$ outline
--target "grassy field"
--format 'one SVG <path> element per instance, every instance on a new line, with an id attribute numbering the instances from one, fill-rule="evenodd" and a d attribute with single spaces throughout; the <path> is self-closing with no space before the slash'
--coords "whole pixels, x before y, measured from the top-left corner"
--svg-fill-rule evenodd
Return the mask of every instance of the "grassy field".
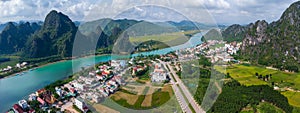
<path id="1" fill-rule="evenodd" d="M 249 65 L 236 64 L 226 68 L 226 71 L 221 69 L 221 67 L 215 65 L 215 69 L 219 70 L 221 72 L 225 73 L 229 73 L 231 77 L 238 81 L 242 84 L 249 86 L 254 85 L 263 85 L 267 84 L 271 85 L 272 82 L 275 82 L 276 85 L 282 88 L 285 87 L 290 87 L 294 89 L 299 90 L 300 88 L 300 73 L 292 73 L 275 70 L 269 69 L 267 69 L 264 67 L 253 66 Z M 284 91 L 286 92 L 281 92 L 284 96 L 288 98 L 289 103 L 294 106 L 300 108 L 300 92 Z M 256 72 L 263 75 L 264 76 L 267 74 L 272 74 L 272 76 L 271 80 L 267 81 L 265 81 L 258 79 L 255 75 Z"/>
<path id="2" fill-rule="evenodd" d="M 170 46 L 173 46 L 182 44 L 189 40 L 189 37 L 186 36 L 186 34 L 193 34 L 199 31 L 188 31 L 186 32 L 182 32 L 168 33 L 156 35 L 141 36 L 135 37 L 130 37 L 130 42 L 132 42 L 136 44 L 152 40 L 162 42 Z"/>
<path id="3" fill-rule="evenodd" d="M 285 91 L 285 92 L 280 93 L 287 97 L 290 104 L 296 107 L 299 107 L 300 109 L 300 92 Z"/>
<path id="4" fill-rule="evenodd" d="M 266 69 L 262 69 L 258 67 L 251 66 L 237 65 L 232 65 L 234 66 L 227 67 L 226 70 L 222 69 L 223 68 L 219 66 L 215 66 L 215 69 L 223 73 L 229 73 L 231 77 L 240 82 L 240 83 L 248 86 L 253 85 L 265 85 L 268 83 L 256 78 L 255 73 L 257 72 L 264 73 L 262 72 L 268 73 L 270 73 L 264 70 Z"/>
<path id="5" fill-rule="evenodd" d="M 111 95 L 111 99 L 120 105 L 127 108 L 136 109 L 149 109 L 158 107 L 169 101 L 171 97 L 173 94 L 171 87 L 172 86 L 166 85 L 164 87 L 160 88 L 155 88 L 147 86 L 142 88 L 143 87 L 136 86 L 139 87 L 135 89 L 142 89 L 139 91 L 135 91 L 140 93 L 133 95 L 135 94 L 130 93 L 124 89 L 115 93 L 116 94 Z"/>
<path id="6" fill-rule="evenodd" d="M 115 110 L 103 105 L 99 104 L 94 104 L 93 106 L 96 110 L 97 112 L 102 113 L 120 113 L 120 112 Z"/>
<path id="7" fill-rule="evenodd" d="M 265 69 L 267 68 L 263 67 L 248 65 L 236 64 L 226 68 L 226 71 L 225 70 L 221 70 L 220 67 L 215 67 L 216 69 L 221 71 L 221 72 L 225 73 L 229 73 L 231 77 L 237 80 L 242 84 L 247 85 L 262 85 L 267 84 L 273 82 L 280 87 L 291 87 L 294 89 L 300 89 L 300 73 L 292 73 L 275 70 L 269 69 Z M 264 76 L 268 74 L 272 74 L 272 79 L 266 82 L 256 78 L 255 73 L 261 74 Z"/>
<path id="8" fill-rule="evenodd" d="M 175 96 L 173 96 L 169 99 L 170 100 L 161 106 L 157 108 L 149 109 L 149 112 L 154 113 L 174 113 L 172 112 L 182 113 L 181 108 L 178 102 L 177 101 Z M 107 99 L 102 103 L 100 104 L 106 106 L 110 108 L 120 112 L 123 113 L 140 113 L 141 111 L 129 109 L 120 105 L 113 100 L 108 98 L 109 99 Z"/>
<path id="9" fill-rule="evenodd" d="M 0 68 L 6 68 L 8 66 L 15 66 L 18 62 L 19 64 L 19 58 L 21 57 L 17 56 L 13 56 L 4 55 L 0 56 L 0 58 L 8 58 L 11 60 L 6 62 L 1 62 L 0 64 Z"/>

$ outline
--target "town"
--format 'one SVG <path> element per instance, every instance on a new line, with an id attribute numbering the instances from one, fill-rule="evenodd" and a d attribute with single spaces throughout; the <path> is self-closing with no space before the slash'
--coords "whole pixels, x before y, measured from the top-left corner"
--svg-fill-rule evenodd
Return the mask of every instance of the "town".
<path id="1" fill-rule="evenodd" d="M 132 77 L 137 76 L 147 68 L 145 66 L 137 65 L 129 67 L 128 65 L 129 63 L 124 60 L 112 60 L 109 62 L 102 63 L 96 67 L 95 71 L 94 69 L 88 72 L 76 77 L 69 79 L 70 81 L 64 84 L 58 84 L 48 87 L 39 90 L 34 93 L 30 94 L 28 99 L 24 99 L 13 105 L 12 109 L 7 112 L 10 113 L 23 113 L 27 112 L 30 113 L 46 111 L 50 112 L 53 111 L 70 112 L 74 111 L 81 112 L 90 112 L 85 101 L 91 101 L 89 102 L 99 103 L 105 98 L 114 93 L 118 90 L 120 86 L 126 84 L 122 76 L 125 71 L 132 70 Z M 168 80 L 168 76 L 166 72 L 162 68 L 160 63 L 154 63 L 155 67 L 154 71 L 151 74 L 151 82 L 158 82 L 162 83 Z"/>
<path id="2" fill-rule="evenodd" d="M 29 112 L 27 113 L 42 112 L 51 112 L 55 111 L 64 112 L 82 112 L 86 113 L 91 111 L 88 106 L 88 103 L 100 103 L 111 95 L 119 91 L 120 87 L 124 86 L 133 80 L 140 83 L 150 82 L 151 83 L 158 83 L 162 84 L 169 83 L 174 84 L 176 80 L 178 82 L 174 76 L 180 69 L 170 75 L 169 68 L 164 62 L 184 61 L 192 59 L 199 59 L 198 55 L 204 55 L 208 58 L 210 58 L 212 62 L 223 61 L 227 62 L 236 61 L 229 55 L 236 54 L 241 44 L 235 42 L 227 44 L 225 41 L 210 40 L 193 48 L 189 48 L 178 50 L 174 53 L 170 53 L 165 55 L 158 55 L 150 58 L 146 56 L 133 58 L 127 61 L 125 60 L 112 60 L 108 62 L 103 62 L 87 69 L 89 71 L 84 71 L 78 76 L 73 76 L 61 82 L 52 84 L 29 95 L 28 99 L 24 99 L 13 105 L 13 107 L 7 113 L 22 113 Z M 175 93 L 178 101 L 184 102 L 183 95 L 191 95 L 189 94 L 183 94 Z M 123 74 L 130 72 L 131 77 L 124 78 Z M 15 66 L 21 68 L 27 65 L 25 61 L 24 63 Z M 181 87 L 173 86 L 172 85 L 174 92 Z M 199 107 L 197 103 L 193 106 Z M 181 104 L 182 109 L 185 106 Z M 147 75 L 147 71 L 151 71 Z M 150 79 L 144 79 L 145 77 Z"/>

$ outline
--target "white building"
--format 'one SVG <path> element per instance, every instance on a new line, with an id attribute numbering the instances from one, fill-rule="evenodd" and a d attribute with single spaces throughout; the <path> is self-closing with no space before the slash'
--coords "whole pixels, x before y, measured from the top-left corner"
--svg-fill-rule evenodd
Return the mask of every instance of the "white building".
<path id="1" fill-rule="evenodd" d="M 26 62 L 24 62 L 20 65 L 23 67 L 29 64 Z"/>
<path id="2" fill-rule="evenodd" d="M 88 109 L 86 105 L 83 100 L 79 98 L 75 98 L 74 104 L 78 107 L 81 111 L 86 112 Z"/>
<path id="3" fill-rule="evenodd" d="M 17 103 L 24 109 L 25 109 L 29 107 L 27 101 L 25 100 L 21 100 Z"/>
<path id="4" fill-rule="evenodd" d="M 76 82 L 76 83 L 73 84 L 75 88 L 79 89 L 80 90 L 84 90 L 84 85 Z"/>
<path id="5" fill-rule="evenodd" d="M 55 89 L 57 94 L 60 96 L 62 96 L 62 92 L 61 88 L 56 87 Z"/>
<path id="6" fill-rule="evenodd" d="M 165 82 L 163 81 L 167 80 L 167 74 L 165 73 L 152 73 L 151 80 L 153 82 Z"/>
<path id="7" fill-rule="evenodd" d="M 21 64 L 19 63 L 17 63 L 15 67 L 17 68 L 21 68 Z"/>
<path id="8" fill-rule="evenodd" d="M 155 68 L 153 72 L 151 74 L 151 81 L 154 82 L 165 82 L 163 81 L 167 80 L 167 74 L 163 68 L 162 69 L 161 64 L 155 64 Z"/>

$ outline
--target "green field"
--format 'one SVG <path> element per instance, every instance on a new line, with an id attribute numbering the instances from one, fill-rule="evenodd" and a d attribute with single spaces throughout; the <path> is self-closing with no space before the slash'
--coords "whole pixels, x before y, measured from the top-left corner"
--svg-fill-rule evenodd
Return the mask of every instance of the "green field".
<path id="1" fill-rule="evenodd" d="M 168 102 L 171 98 L 173 94 L 173 92 L 171 88 L 171 86 L 167 85 L 162 88 L 163 89 L 158 89 L 158 90 L 151 94 L 147 94 L 149 90 L 150 87 L 148 86 L 145 87 L 141 95 L 137 95 L 132 93 L 129 93 L 129 91 L 123 90 L 121 90 L 110 96 L 111 99 L 120 105 L 124 107 L 132 109 L 141 110 L 150 109 L 159 107 Z M 151 97 L 149 101 L 148 99 L 145 103 L 146 103 L 151 106 L 143 106 L 144 101 L 145 101 L 147 96 Z M 136 101 L 133 101 L 134 100 Z"/>
<path id="2" fill-rule="evenodd" d="M 130 42 L 132 42 L 136 44 L 137 44 L 148 41 L 152 40 L 162 42 L 170 46 L 173 46 L 182 44 L 189 40 L 189 37 L 185 35 L 190 34 L 194 34 L 200 31 L 188 31 L 186 32 L 182 32 L 168 33 L 156 35 L 141 36 L 135 37 L 130 37 Z"/>
<path id="3" fill-rule="evenodd" d="M 0 56 L 0 58 L 8 58 L 11 60 L 6 62 L 1 62 L 0 64 L 0 68 L 6 68 L 8 66 L 15 66 L 18 62 L 19 64 L 19 56 L 11 56 L 7 55 L 4 55 Z"/>
<path id="4" fill-rule="evenodd" d="M 223 73 L 229 73 L 231 77 L 243 84 L 247 86 L 256 85 L 262 85 L 267 84 L 271 85 L 272 82 L 276 82 L 274 83 L 281 88 L 286 87 L 290 87 L 294 89 L 299 90 L 300 88 L 300 73 L 292 73 L 275 70 L 269 69 L 265 69 L 267 68 L 263 67 L 248 65 L 236 64 L 226 68 L 226 70 L 222 70 L 220 66 L 214 66 L 216 67 L 214 68 Z M 283 95 L 288 98 L 289 103 L 294 106 L 296 107 L 300 107 L 300 92 L 284 91 L 286 92 L 282 92 Z M 272 78 L 268 81 L 264 81 L 259 79 L 255 76 L 255 72 L 263 75 L 264 76 L 267 74 L 272 74 Z"/>
<path id="5" fill-rule="evenodd" d="M 269 69 L 265 69 L 267 68 L 263 67 L 248 65 L 236 64 L 226 68 L 226 71 L 225 70 L 221 70 L 221 67 L 216 66 L 215 68 L 223 73 L 229 73 L 231 77 L 237 80 L 242 84 L 249 86 L 250 85 L 259 85 L 270 84 L 273 82 L 275 82 L 275 84 L 282 88 L 285 87 L 291 87 L 294 89 L 300 89 L 300 73 L 292 73 L 275 70 Z M 261 74 L 264 76 L 268 74 L 272 74 L 272 79 L 266 82 L 259 79 L 255 76 L 255 73 Z"/>
<path id="6" fill-rule="evenodd" d="M 287 97 L 290 104 L 296 107 L 299 107 L 300 109 L 300 92 L 285 91 L 285 92 L 280 93 Z"/>
<path id="7" fill-rule="evenodd" d="M 232 65 L 234 66 L 227 67 L 226 70 L 222 69 L 223 68 L 219 66 L 215 66 L 215 69 L 223 73 L 229 73 L 232 78 L 233 78 L 242 84 L 247 85 L 245 86 L 258 85 L 265 85 L 268 83 L 256 78 L 255 73 L 258 72 L 262 73 L 263 72 L 268 73 L 270 72 L 266 72 L 265 69 L 262 69 L 257 67 L 251 66 L 252 67 L 248 66 L 238 65 Z"/>
<path id="8" fill-rule="evenodd" d="M 150 112 L 155 113 L 171 113 L 173 112 L 182 113 L 181 108 L 175 96 L 172 96 L 169 101 L 166 102 L 166 103 L 159 107 L 151 109 L 149 109 Z M 140 111 L 132 109 L 127 109 L 129 108 L 124 107 L 117 103 L 113 100 L 109 98 L 105 99 L 105 101 L 101 103 L 101 104 L 106 106 L 110 108 L 118 111 L 122 113 L 130 112 L 131 113 L 140 113 Z"/>

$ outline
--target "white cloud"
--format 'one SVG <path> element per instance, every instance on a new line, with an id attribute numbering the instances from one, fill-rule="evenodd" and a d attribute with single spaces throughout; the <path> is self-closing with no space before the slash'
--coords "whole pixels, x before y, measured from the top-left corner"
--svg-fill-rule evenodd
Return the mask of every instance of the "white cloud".
<path id="1" fill-rule="evenodd" d="M 144 9 L 136 6 L 150 5 L 148 4 L 154 5 L 161 6 L 169 8 L 175 12 L 177 11 L 185 16 L 189 19 L 202 22 L 209 22 L 213 23 L 215 19 L 217 23 L 240 23 L 245 24 L 251 22 L 253 22 L 258 19 L 265 19 L 269 21 L 277 20 L 285 9 L 293 2 L 297 0 L 294 0 L 248 0 L 184 0 L 186 1 L 178 0 L 108 0 L 103 0 L 99 1 L 95 0 L 53 0 L 49 1 L 45 0 L 2 0 L 0 3 L 0 22 L 12 21 L 25 20 L 43 20 L 48 12 L 54 9 L 62 12 L 67 15 L 73 20 L 93 20 L 106 17 L 111 18 L 115 17 L 121 13 L 131 8 L 136 8 L 136 14 L 139 16 L 146 17 L 151 14 L 159 18 L 171 18 L 180 19 L 182 18 L 172 17 L 172 13 L 158 12 L 160 11 L 153 12 L 154 9 Z M 213 17 L 209 16 L 212 15 Z"/>

